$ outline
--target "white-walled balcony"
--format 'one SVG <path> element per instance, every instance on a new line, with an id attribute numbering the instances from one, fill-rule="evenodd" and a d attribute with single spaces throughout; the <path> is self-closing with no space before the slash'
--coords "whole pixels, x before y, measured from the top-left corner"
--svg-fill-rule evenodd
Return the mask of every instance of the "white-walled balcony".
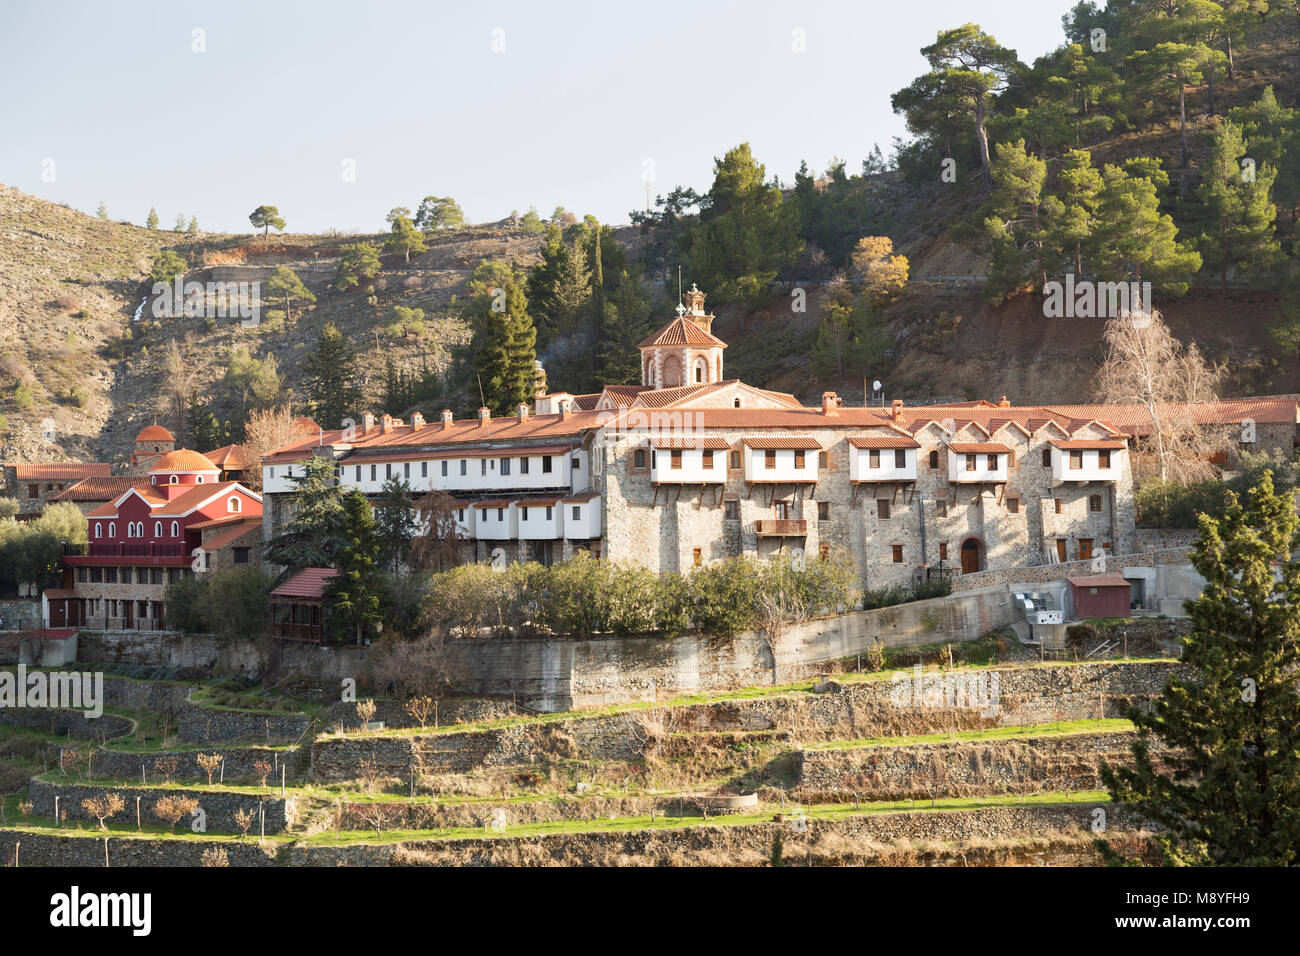
<path id="1" fill-rule="evenodd" d="M 1009 447 L 995 443 L 950 443 L 948 447 L 949 459 L 949 481 L 956 484 L 969 483 L 1005 483 L 1008 479 L 1011 451 Z"/>
<path id="2" fill-rule="evenodd" d="M 882 482 L 915 481 L 917 477 L 917 450 L 920 444 L 913 440 L 899 436 L 898 438 L 850 437 L 850 480 L 854 482 Z"/>
<path id="3" fill-rule="evenodd" d="M 1056 441 L 1052 443 L 1052 484 L 1072 482 L 1114 482 L 1122 475 L 1127 451 L 1126 443 L 1121 440 L 1077 440 L 1073 441 Z"/>
<path id="4" fill-rule="evenodd" d="M 745 439 L 743 454 L 744 479 L 751 483 L 815 483 L 818 479 L 818 456 L 822 449 L 816 439 L 799 437 Z"/>

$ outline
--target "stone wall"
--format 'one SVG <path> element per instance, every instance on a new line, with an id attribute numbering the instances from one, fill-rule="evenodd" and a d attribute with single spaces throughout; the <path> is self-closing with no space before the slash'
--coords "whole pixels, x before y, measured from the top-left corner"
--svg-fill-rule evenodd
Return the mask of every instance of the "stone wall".
<path id="1" fill-rule="evenodd" d="M 999 687 L 992 706 L 927 706 L 924 683 L 913 692 L 914 672 L 900 672 L 899 680 L 881 679 L 838 685 L 829 693 L 795 692 L 748 699 L 669 707 L 484 730 L 320 737 L 312 745 L 312 778 L 324 781 L 354 779 L 362 760 L 372 761 L 381 775 L 407 779 L 420 758 L 427 773 L 466 772 L 483 767 L 516 765 L 579 755 L 597 760 L 636 760 L 648 740 L 667 733 L 786 730 L 798 740 L 864 739 L 1086 719 L 1123 717 L 1129 704 L 1143 705 L 1161 693 L 1170 675 L 1182 666 L 1174 662 L 1109 662 L 1092 664 L 1044 666 L 1025 665 L 953 672 L 990 681 L 996 673 Z M 940 671 L 921 674 L 923 681 L 933 681 Z"/>
<path id="2" fill-rule="evenodd" d="M 886 845 L 905 840 L 925 844 L 1024 840 L 1027 834 L 1051 834 L 1090 843 L 1094 807 L 1083 805 L 1062 806 L 1010 806 L 961 811 L 867 814 L 831 821 L 811 818 L 801 830 L 789 822 L 649 828 L 624 832 L 579 833 L 521 837 L 504 836 L 488 840 L 430 840 L 338 847 L 295 845 L 288 852 L 289 865 L 341 866 L 408 864 L 458 866 L 645 865 L 649 866 L 738 864 L 765 865 L 775 836 L 782 834 L 787 859 L 794 863 L 810 848 L 823 863 L 839 841 L 822 839 L 827 835 L 859 843 L 857 847 L 837 850 L 863 863 L 888 850 Z M 1138 829 L 1130 813 L 1106 803 L 1107 833 L 1120 838 Z M 953 847 L 952 861 L 961 865 L 960 847 Z M 1081 862 L 1099 863 L 1095 856 Z"/>
<path id="3" fill-rule="evenodd" d="M 497 720 L 518 715 L 520 711 L 506 701 L 471 698 L 444 698 L 436 702 L 436 717 L 438 726 Z M 405 728 L 418 726 L 418 722 L 407 713 L 403 704 L 397 700 L 375 699 L 376 712 L 372 720 L 382 722 L 388 727 Z M 360 723 L 355 702 L 336 702 L 330 709 L 327 723 L 330 728 L 342 727 L 349 730 L 359 729 Z M 428 726 L 434 726 L 434 711 L 428 719 Z"/>
<path id="4" fill-rule="evenodd" d="M 79 868 L 102 867 L 106 864 L 104 836 L 108 836 L 107 858 L 110 866 L 137 867 L 197 867 L 202 865 L 202 855 L 205 850 L 216 848 L 225 851 L 231 866 L 276 866 L 278 845 L 271 843 L 260 845 L 254 840 L 245 843 L 194 839 L 160 839 L 154 837 L 86 834 L 63 836 L 0 828 L 0 858 L 6 867 L 13 864 L 17 844 L 19 867 L 42 867 Z"/>
<path id="5" fill-rule="evenodd" d="M 127 781 L 141 780 L 143 767 L 144 780 L 156 782 L 161 777 L 155 766 L 159 758 L 174 757 L 178 760 L 174 779 L 186 781 L 206 781 L 207 775 L 197 762 L 197 754 L 218 754 L 224 758 L 224 773 L 226 782 L 250 783 L 259 780 L 253 765 L 261 760 L 272 767 L 271 781 L 278 783 L 281 778 L 279 767 L 287 764 L 286 780 L 293 781 L 299 776 L 300 758 L 303 752 L 297 746 L 280 749 L 261 747 L 219 747 L 210 749 L 139 752 L 98 749 L 93 754 L 93 771 L 95 776 L 104 776 Z"/>
<path id="6" fill-rule="evenodd" d="M 998 586 L 1038 583 L 1059 582 L 1070 576 L 1084 576 L 1104 572 L 1123 573 L 1124 569 L 1188 564 L 1188 553 L 1185 547 L 1174 547 L 1169 549 L 1130 554 L 1107 554 L 1102 561 L 1087 560 L 986 571 L 958 576 L 953 581 L 954 595 L 974 589 L 981 589 Z"/>
<path id="7" fill-rule="evenodd" d="M 259 804 L 265 806 L 265 833 L 278 833 L 297 820 L 296 800 L 292 797 L 281 798 L 228 791 L 104 786 L 75 783 L 57 784 L 33 778 L 29 784 L 28 797 L 36 815 L 55 818 L 55 797 L 58 797 L 59 814 L 66 810 L 69 819 L 94 820 L 82 809 L 82 801 L 111 792 L 122 796 L 127 807 L 116 820 L 135 819 L 136 797 L 140 798 L 141 822 L 156 824 L 160 822 L 152 813 L 152 808 L 160 797 L 171 795 L 197 799 L 201 810 L 205 813 L 207 830 L 214 832 L 240 832 L 233 816 L 237 810 L 249 810 L 254 814 L 252 832 L 257 833 Z M 189 830 L 192 818 L 187 815 L 177 824 L 177 830 Z"/>
<path id="8" fill-rule="evenodd" d="M 1047 791 L 1078 791 L 1104 789 L 1100 773 L 1101 764 L 1130 766 L 1133 733 L 1079 734 L 915 745 L 802 750 L 797 756 L 799 798 L 813 803 L 859 796 L 865 799 L 941 798 L 994 793 L 1035 793 Z"/>
<path id="9" fill-rule="evenodd" d="M 1196 543 L 1200 533 L 1194 529 L 1166 529 L 1144 528 L 1138 527 L 1137 532 L 1137 548 L 1138 552 L 1159 551 L 1175 548 L 1189 549 Z"/>
<path id="10" fill-rule="evenodd" d="M 266 713 L 230 710 L 186 704 L 180 710 L 177 732 L 182 741 L 198 744 L 224 743 L 246 739 L 261 739 L 268 742 L 300 740 L 307 731 L 312 721 L 307 714 Z"/>
<path id="11" fill-rule="evenodd" d="M 81 710 L 49 708 L 0 708 L 0 724 L 7 724 L 58 735 L 69 735 L 83 739 L 112 739 L 126 735 L 134 729 L 134 722 L 123 716 L 105 713 L 97 717 L 89 717 Z"/>

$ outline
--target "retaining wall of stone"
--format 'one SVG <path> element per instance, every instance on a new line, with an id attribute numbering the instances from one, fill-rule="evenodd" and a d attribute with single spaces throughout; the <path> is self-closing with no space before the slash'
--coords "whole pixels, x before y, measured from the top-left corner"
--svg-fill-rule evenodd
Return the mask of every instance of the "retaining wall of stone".
<path id="1" fill-rule="evenodd" d="M 109 866 L 153 867 L 201 867 L 203 851 L 216 847 L 226 852 L 230 866 L 275 866 L 278 846 L 270 843 L 259 846 L 257 842 L 209 841 L 190 839 L 165 840 L 156 838 L 128 837 L 107 834 Z M 93 835 L 63 836 L 6 829 L 0 829 L 0 860 L 6 866 L 13 866 L 16 843 L 19 867 L 102 867 L 106 864 L 104 839 Z"/>
<path id="2" fill-rule="evenodd" d="M 54 798 L 59 796 L 59 813 L 66 810 L 69 818 L 96 821 L 82 810 L 82 801 L 111 792 L 121 795 L 127 807 L 115 820 L 135 819 L 136 797 L 141 799 L 141 821 L 156 824 L 160 822 L 152 813 L 152 808 L 159 798 L 170 795 L 196 798 L 206 817 L 206 830 L 216 832 L 239 832 L 233 816 L 237 810 L 251 810 L 254 815 L 251 832 L 257 833 L 259 804 L 265 805 L 265 833 L 278 833 L 297 820 L 296 800 L 292 797 L 283 798 L 217 790 L 125 787 L 83 784 L 74 782 L 55 783 L 33 778 L 29 785 L 28 797 L 36 815 L 55 817 Z M 177 825 L 178 830 L 191 828 L 191 818 L 186 816 Z"/>

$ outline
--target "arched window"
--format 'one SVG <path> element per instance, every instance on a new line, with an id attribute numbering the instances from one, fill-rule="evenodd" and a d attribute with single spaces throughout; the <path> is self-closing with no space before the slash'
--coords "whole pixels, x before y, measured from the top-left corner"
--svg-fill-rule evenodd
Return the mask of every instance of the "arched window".
<path id="1" fill-rule="evenodd" d="M 237 496 L 231 496 L 228 500 L 227 504 L 229 513 L 240 513 L 242 504 L 240 498 Z"/>
<path id="2" fill-rule="evenodd" d="M 178 483 L 178 476 L 173 474 L 174 475 L 169 476 L 169 483 L 174 484 Z"/>
<path id="3" fill-rule="evenodd" d="M 737 397 L 734 400 L 734 408 L 741 408 L 741 399 Z"/>
<path id="4" fill-rule="evenodd" d="M 112 538 L 116 536 L 116 529 L 115 522 L 110 522 L 108 526 L 108 537 Z"/>
<path id="5" fill-rule="evenodd" d="M 200 475 L 196 479 L 196 483 L 200 484 L 204 483 L 204 477 Z"/>
<path id="6" fill-rule="evenodd" d="M 155 522 L 154 537 L 157 538 L 162 538 L 162 524 L 159 520 Z"/>
<path id="7" fill-rule="evenodd" d="M 179 527 L 178 522 L 174 521 L 171 524 L 171 536 L 176 538 L 179 534 Z"/>
<path id="8" fill-rule="evenodd" d="M 102 523 L 96 521 L 95 526 L 95 536 L 97 539 L 102 537 Z"/>
<path id="9" fill-rule="evenodd" d="M 936 450 L 932 450 L 929 454 L 929 468 L 935 470 L 939 468 L 939 452 Z"/>

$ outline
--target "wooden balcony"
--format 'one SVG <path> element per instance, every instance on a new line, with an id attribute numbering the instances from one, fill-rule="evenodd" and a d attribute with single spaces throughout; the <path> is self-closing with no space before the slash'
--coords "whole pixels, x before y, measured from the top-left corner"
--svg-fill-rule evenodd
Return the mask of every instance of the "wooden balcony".
<path id="1" fill-rule="evenodd" d="M 755 532 L 760 537 L 804 537 L 807 533 L 807 519 L 762 519 L 755 522 Z"/>

